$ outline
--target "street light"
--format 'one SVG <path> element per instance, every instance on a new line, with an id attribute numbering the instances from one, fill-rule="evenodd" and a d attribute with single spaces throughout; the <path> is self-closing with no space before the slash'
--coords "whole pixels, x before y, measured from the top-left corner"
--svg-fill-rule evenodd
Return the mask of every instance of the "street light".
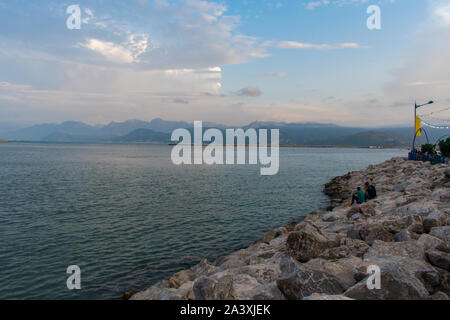
<path id="1" fill-rule="evenodd" d="M 414 127 L 414 138 L 416 137 L 417 133 L 419 130 L 416 131 L 417 113 L 417 109 L 424 106 L 429 105 L 434 103 L 434 101 L 430 100 L 429 102 L 419 105 L 418 106 L 416 102 L 415 104 L 414 115 L 414 124 L 413 129 Z M 414 150 L 414 144 L 412 149 Z"/>
<path id="2" fill-rule="evenodd" d="M 431 100 L 430 101 L 424 104 L 420 105 L 415 104 L 415 109 L 419 108 L 426 105 L 432 104 L 435 102 Z"/>

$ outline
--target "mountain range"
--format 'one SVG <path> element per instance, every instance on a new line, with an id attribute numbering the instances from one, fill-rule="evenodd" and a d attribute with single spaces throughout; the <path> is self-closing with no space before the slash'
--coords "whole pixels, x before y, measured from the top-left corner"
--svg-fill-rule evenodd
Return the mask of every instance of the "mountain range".
<path id="1" fill-rule="evenodd" d="M 158 118 L 149 122 L 138 120 L 130 120 L 123 122 L 112 122 L 106 125 L 89 125 L 82 122 L 68 121 L 58 124 L 40 124 L 8 132 L 0 133 L 0 139 L 27 141 L 60 142 L 113 142 L 134 143 L 138 142 L 166 144 L 170 142 L 171 132 L 178 128 L 185 128 L 192 131 L 193 123 L 181 121 L 168 121 Z M 372 128 L 345 127 L 332 124 L 309 123 L 260 122 L 255 122 L 240 127 L 245 130 L 249 128 L 262 129 L 280 129 L 280 145 L 367 146 L 409 146 L 412 142 L 412 128 L 406 127 L 388 127 Z M 229 126 L 219 124 L 204 122 L 203 128 L 217 128 L 223 131 Z M 427 129 L 431 140 L 434 141 L 444 133 L 435 129 Z M 423 143 L 426 141 L 423 136 L 417 143 Z"/>

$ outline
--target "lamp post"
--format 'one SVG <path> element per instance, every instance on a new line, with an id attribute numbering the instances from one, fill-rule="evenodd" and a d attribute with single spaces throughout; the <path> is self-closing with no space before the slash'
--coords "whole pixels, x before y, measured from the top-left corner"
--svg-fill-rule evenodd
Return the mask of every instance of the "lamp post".
<path id="1" fill-rule="evenodd" d="M 415 104 L 414 115 L 414 137 L 417 134 L 416 129 L 417 110 L 419 108 L 424 106 L 429 105 L 434 103 L 434 101 L 430 100 L 429 102 L 419 105 L 418 106 L 416 102 Z"/>

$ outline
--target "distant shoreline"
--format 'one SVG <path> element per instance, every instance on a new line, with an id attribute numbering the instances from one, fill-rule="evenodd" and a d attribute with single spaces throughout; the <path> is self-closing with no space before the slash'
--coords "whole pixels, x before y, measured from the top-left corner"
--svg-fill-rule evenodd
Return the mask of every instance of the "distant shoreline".
<path id="1" fill-rule="evenodd" d="M 401 149 L 408 150 L 411 148 L 404 146 L 343 146 L 323 145 L 281 145 L 278 147 L 283 148 L 328 148 L 349 149 Z M 181 145 L 192 146 L 192 144 L 180 144 Z M 169 146 L 174 146 L 179 144 L 173 144 L 169 144 Z M 203 144 L 204 147 L 209 146 L 209 144 Z M 263 145 L 267 147 L 271 147 L 270 143 L 269 145 Z M 223 147 L 229 145 L 218 145 Z M 241 145 L 234 145 L 237 146 L 243 146 Z M 247 147 L 250 145 L 244 145 Z"/>
<path id="2" fill-rule="evenodd" d="M 397 149 L 408 150 L 411 148 L 404 146 L 354 146 L 348 145 L 344 146 L 336 145 L 337 146 L 329 145 L 280 145 L 279 148 L 308 148 L 341 149 L 374 149 L 372 150 L 381 149 Z M 32 141 L 10 140 L 1 140 L 0 138 L 0 143 L 36 143 L 41 144 L 45 143 L 52 144 L 118 144 L 122 145 L 147 144 L 165 146 L 163 145 L 174 146 L 178 144 L 173 143 L 166 144 L 162 143 L 142 142 L 75 142 L 41 141 Z M 202 144 L 203 147 L 209 146 L 209 144 Z M 219 145 L 224 147 L 229 145 Z M 267 145 L 267 147 L 271 147 L 271 145 Z M 188 144 L 180 144 L 183 145 L 190 145 Z M 242 145 L 235 145 L 236 147 Z M 244 145 L 247 147 L 250 145 Z"/>

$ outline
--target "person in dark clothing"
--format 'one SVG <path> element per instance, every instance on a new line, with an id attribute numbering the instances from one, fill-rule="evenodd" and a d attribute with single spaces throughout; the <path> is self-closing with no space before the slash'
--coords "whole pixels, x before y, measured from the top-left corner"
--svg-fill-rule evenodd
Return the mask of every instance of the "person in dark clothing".
<path id="1" fill-rule="evenodd" d="M 371 200 L 376 198 L 377 196 L 376 189 L 374 185 L 373 184 L 369 184 L 369 182 L 367 182 L 366 185 L 366 196 L 367 200 Z"/>

